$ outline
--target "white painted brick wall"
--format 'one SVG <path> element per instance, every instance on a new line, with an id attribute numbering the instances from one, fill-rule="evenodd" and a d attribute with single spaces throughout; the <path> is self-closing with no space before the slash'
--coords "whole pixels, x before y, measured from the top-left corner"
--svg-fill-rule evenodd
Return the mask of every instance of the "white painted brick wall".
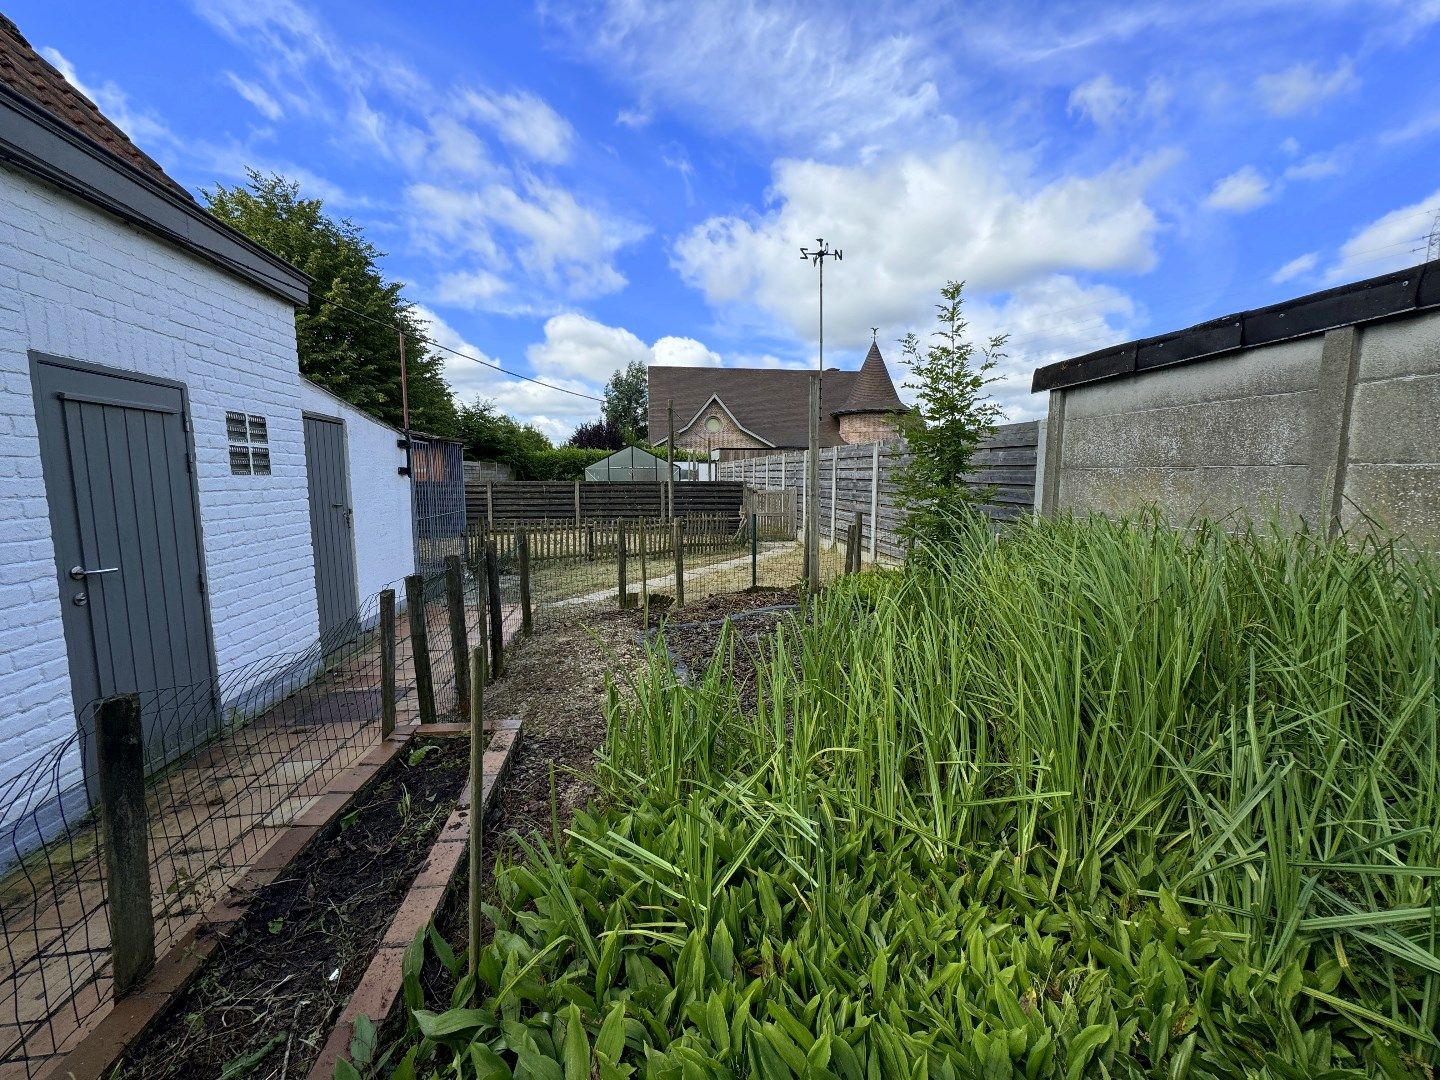
<path id="1" fill-rule="evenodd" d="M 303 409 L 315 414 L 345 421 L 347 453 L 355 541 L 358 594 L 363 609 L 366 600 L 414 571 L 414 553 L 410 480 L 397 472 L 405 463 L 405 452 L 397 445 L 401 433 L 302 378 L 301 395 Z"/>
<path id="2" fill-rule="evenodd" d="M 76 728 L 60 613 L 60 598 L 39 456 L 28 349 L 186 383 L 191 408 L 211 617 L 221 678 L 244 664 L 305 648 L 316 638 L 317 625 L 293 310 L 284 302 L 37 182 L 0 167 L 0 516 L 0 786 L 62 743 Z M 231 476 L 224 419 L 227 408 L 262 414 L 268 420 L 273 476 Z M 64 763 L 67 779 L 78 775 L 74 755 Z"/>

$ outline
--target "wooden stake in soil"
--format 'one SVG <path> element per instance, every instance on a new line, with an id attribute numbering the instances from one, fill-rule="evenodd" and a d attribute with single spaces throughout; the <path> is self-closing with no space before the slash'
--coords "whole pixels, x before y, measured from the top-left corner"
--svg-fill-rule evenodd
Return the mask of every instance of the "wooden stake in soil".
<path id="1" fill-rule="evenodd" d="M 627 555 L 626 532 L 624 524 L 617 520 L 616 526 L 617 540 L 618 592 L 618 606 L 623 611 L 627 606 Z"/>
<path id="2" fill-rule="evenodd" d="M 519 575 L 519 585 L 522 621 L 521 625 L 522 635 L 531 636 L 533 624 L 532 619 L 530 567 L 528 534 L 522 529 L 516 531 L 516 541 Z"/>
<path id="3" fill-rule="evenodd" d="M 855 518 L 847 528 L 844 561 L 844 572 L 851 575 L 856 571 L 857 541 L 859 515 L 857 511 Z"/>
<path id="4" fill-rule="evenodd" d="M 671 524 L 672 544 L 674 551 L 675 603 L 676 609 L 684 606 L 684 558 L 683 523 L 678 519 L 674 519 Z"/>
<path id="5" fill-rule="evenodd" d="M 127 995 L 140 983 L 155 963 L 155 927 L 151 896 L 147 814 L 144 790 L 144 742 L 139 696 L 132 694 L 104 700 L 96 711 L 96 733 L 100 799 L 98 809 L 101 820 L 107 875 L 107 890 L 112 938 L 114 995 L 117 1000 Z"/>
<path id="6" fill-rule="evenodd" d="M 461 559 L 458 555 L 448 555 L 445 559 L 447 606 L 456 688 L 456 710 L 458 715 L 465 716 L 469 711 L 470 689 L 468 667 L 469 652 L 466 617 L 464 577 Z"/>
<path id="7" fill-rule="evenodd" d="M 381 686 L 381 720 L 380 733 L 382 742 L 393 733 L 396 722 L 396 638 L 395 605 L 396 595 L 393 589 L 384 589 L 380 594 L 379 600 L 380 620 Z"/>
<path id="8" fill-rule="evenodd" d="M 410 633 L 410 640 L 421 724 L 436 723 L 435 700 L 428 642 L 428 634 L 424 593 L 424 578 L 420 575 L 410 575 L 405 578 L 405 587 Z"/>
<path id="9" fill-rule="evenodd" d="M 480 945 L 482 923 L 481 896 L 483 865 L 483 840 L 485 809 L 483 779 L 483 760 L 485 745 L 483 726 L 483 687 L 486 681 L 486 661 L 484 647 L 475 647 L 469 658 L 470 683 L 474 690 L 471 700 L 470 715 L 471 738 L 469 779 L 470 787 L 470 823 L 467 902 L 468 906 L 468 970 L 471 976 L 475 975 Z"/>
<path id="10" fill-rule="evenodd" d="M 490 669 L 492 679 L 498 679 L 503 671 L 503 652 L 504 646 L 503 613 L 501 603 L 498 554 L 495 540 L 487 542 L 485 555 L 490 629 L 490 646 L 491 650 Z"/>

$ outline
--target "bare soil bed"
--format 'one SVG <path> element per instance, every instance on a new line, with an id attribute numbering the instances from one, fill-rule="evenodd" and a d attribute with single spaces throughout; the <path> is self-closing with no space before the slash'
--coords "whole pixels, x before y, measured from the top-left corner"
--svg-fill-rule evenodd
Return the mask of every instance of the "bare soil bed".
<path id="1" fill-rule="evenodd" d="M 534 636 L 513 653 L 504 679 L 486 691 L 486 716 L 524 718 L 524 737 L 485 829 L 486 865 L 516 853 L 518 836 L 550 838 L 556 825 L 564 831 L 576 811 L 598 796 L 592 773 L 595 755 L 605 739 L 605 680 L 608 673 L 624 689 L 626 677 L 643 668 L 645 631 L 639 610 L 559 609 L 541 613 Z M 762 589 L 750 592 L 713 596 L 669 614 L 685 656 L 703 666 L 715 649 L 724 617 L 736 613 L 746 616 L 735 624 L 748 642 L 772 632 L 779 619 L 795 615 L 795 610 L 760 613 L 755 609 L 796 603 L 793 590 Z M 437 928 L 457 952 L 465 946 L 466 900 L 456 889 L 437 919 Z M 431 955 L 421 975 L 429 1008 L 448 1008 L 453 982 L 442 964 Z M 664 624 L 665 612 L 651 609 L 651 631 Z M 701 624 L 677 630 L 680 622 Z"/>
<path id="2" fill-rule="evenodd" d="M 742 701 L 749 707 L 755 704 L 755 666 L 761 651 L 782 622 L 804 617 L 796 589 L 762 588 L 738 594 L 711 597 L 676 611 L 651 612 L 650 635 L 662 637 L 678 674 L 699 676 L 713 660 L 726 624 L 730 624 L 734 679 L 739 685 Z"/>
<path id="3" fill-rule="evenodd" d="M 468 739 L 417 739 L 382 771 L 343 817 L 322 833 L 278 879 L 260 891 L 242 921 L 220 932 L 225 938 L 189 987 L 111 1075 L 146 1079 L 206 1077 L 261 1078 L 304 1076 L 356 986 L 461 791 L 468 771 Z"/>

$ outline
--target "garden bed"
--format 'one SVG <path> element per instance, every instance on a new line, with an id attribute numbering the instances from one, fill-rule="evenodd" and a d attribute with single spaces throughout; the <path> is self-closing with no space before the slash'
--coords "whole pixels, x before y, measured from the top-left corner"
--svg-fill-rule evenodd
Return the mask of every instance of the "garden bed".
<path id="1" fill-rule="evenodd" d="M 196 977 L 118 1067 L 119 1076 L 158 1080 L 166 1078 L 304 1075 L 382 940 L 391 919 L 459 795 L 467 775 L 469 743 L 465 738 L 415 739 L 277 879 L 260 890 L 239 922 L 212 931 L 224 938 Z"/>

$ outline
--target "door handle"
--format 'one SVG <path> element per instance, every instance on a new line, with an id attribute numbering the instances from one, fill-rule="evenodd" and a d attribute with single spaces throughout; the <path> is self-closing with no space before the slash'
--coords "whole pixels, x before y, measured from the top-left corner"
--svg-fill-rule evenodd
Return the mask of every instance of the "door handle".
<path id="1" fill-rule="evenodd" d="M 70 578 L 77 581 L 86 579 L 89 576 L 96 576 L 118 572 L 120 568 L 116 567 L 92 569 L 85 569 L 78 564 L 70 569 L 69 574 Z"/>

